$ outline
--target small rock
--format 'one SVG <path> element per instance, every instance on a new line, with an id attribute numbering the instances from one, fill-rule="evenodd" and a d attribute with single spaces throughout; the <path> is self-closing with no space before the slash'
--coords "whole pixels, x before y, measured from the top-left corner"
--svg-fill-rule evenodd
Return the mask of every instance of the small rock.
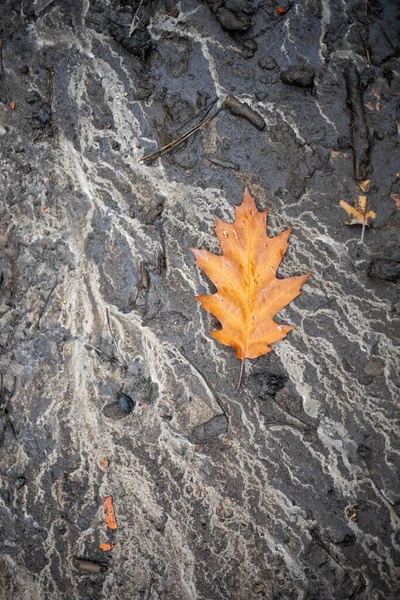
<path id="1" fill-rule="evenodd" d="M 364 366 L 364 372 L 367 376 L 371 376 L 374 377 L 382 375 L 382 374 L 384 370 L 384 361 L 381 359 L 373 357 L 372 357 L 368 360 L 367 360 Z"/>
<path id="2" fill-rule="evenodd" d="M 248 39 L 243 42 L 242 50 L 242 54 L 245 59 L 249 59 L 253 57 L 258 48 L 258 45 L 255 39 Z"/>
<path id="3" fill-rule="evenodd" d="M 197 442 L 203 441 L 201 442 L 207 441 L 222 434 L 227 432 L 228 428 L 228 421 L 226 415 L 219 415 L 214 417 L 207 422 L 202 424 L 195 427 L 193 431 L 193 436 Z"/>
<path id="4" fill-rule="evenodd" d="M 265 588 L 265 585 L 261 582 L 258 582 L 253 585 L 253 592 L 256 594 L 262 593 Z"/>
<path id="5" fill-rule="evenodd" d="M 269 396 L 274 396 L 282 388 L 283 388 L 287 380 L 287 377 L 277 375 L 269 373 L 259 373 L 252 376 L 248 379 L 247 387 L 253 392 L 256 397 L 263 399 Z"/>
<path id="6" fill-rule="evenodd" d="M 371 450 L 369 447 L 362 444 L 360 444 L 357 449 L 357 454 L 363 458 L 364 459 L 365 459 L 369 458 L 371 454 Z"/>
<path id="7" fill-rule="evenodd" d="M 114 139 L 111 143 L 111 146 L 113 150 L 119 150 L 120 146 L 120 143 L 115 140 Z"/>
<path id="8" fill-rule="evenodd" d="M 280 77 L 283 83 L 300 87 L 312 87 L 315 76 L 313 68 L 307 66 L 301 67 L 302 66 L 297 66 L 281 72 Z"/>
<path id="9" fill-rule="evenodd" d="M 258 91 L 257 93 L 256 91 L 255 97 L 257 101 L 264 101 L 268 94 L 264 91 Z"/>
<path id="10" fill-rule="evenodd" d="M 118 396 L 118 404 L 121 411 L 126 415 L 131 413 L 134 408 L 136 403 L 135 402 L 131 397 L 121 392 Z"/>
<path id="11" fill-rule="evenodd" d="M 27 482 L 27 480 L 25 476 L 21 476 L 17 478 L 14 483 L 15 487 L 18 489 L 22 488 Z"/>
<path id="12" fill-rule="evenodd" d="M 80 515 L 78 519 L 78 525 L 82 532 L 88 529 L 90 525 L 90 524 L 88 520 L 85 516 L 81 515 Z"/>
<path id="13" fill-rule="evenodd" d="M 276 68 L 277 68 L 277 64 L 275 60 L 272 56 L 267 55 L 259 58 L 258 63 L 261 68 L 268 70 L 272 70 Z"/>
<path id="14" fill-rule="evenodd" d="M 115 421 L 119 420 L 125 417 L 131 413 L 135 407 L 136 403 L 133 399 L 124 393 L 120 393 L 117 398 L 117 402 L 110 404 L 106 405 L 103 409 L 103 414 L 108 418 Z"/>
<path id="15" fill-rule="evenodd" d="M 51 121 L 52 115 L 52 110 L 50 104 L 46 103 L 45 102 L 40 109 L 39 114 L 39 120 L 44 123 Z"/>
<path id="16" fill-rule="evenodd" d="M 337 140 L 336 148 L 335 149 L 340 151 L 344 151 L 349 150 L 352 146 L 351 140 L 350 136 L 339 136 Z"/>
<path id="17" fill-rule="evenodd" d="M 29 90 L 27 94 L 25 99 L 28 104 L 32 104 L 31 105 L 41 101 L 42 99 L 40 95 L 37 91 L 38 90 L 31 89 L 33 90 Z"/>
<path id="18" fill-rule="evenodd" d="M 372 259 L 368 268 L 368 276 L 372 278 L 390 282 L 397 283 L 400 279 L 400 261 L 396 260 L 392 260 L 383 258 L 375 258 Z"/>
<path id="19" fill-rule="evenodd" d="M 227 31 L 232 31 L 243 32 L 248 30 L 251 26 L 251 22 L 242 20 L 237 17 L 233 12 L 228 9 L 224 8 L 220 8 L 217 13 L 217 17 L 223 29 Z"/>

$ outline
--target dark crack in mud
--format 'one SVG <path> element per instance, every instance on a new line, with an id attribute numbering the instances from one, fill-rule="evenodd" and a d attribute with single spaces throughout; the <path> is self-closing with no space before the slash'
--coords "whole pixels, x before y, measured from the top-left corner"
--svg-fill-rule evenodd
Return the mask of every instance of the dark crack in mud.
<path id="1" fill-rule="evenodd" d="M 399 293 L 400 180 L 398 146 L 400 76 L 397 3 L 387 0 L 359 1 L 303 0 L 288 2 L 90 0 L 5 0 L 1 3 L 0 136 L 2 181 L 0 239 L 0 596 L 3 600 L 252 600 L 394 600 L 400 596 Z M 240 370 L 231 348 L 220 346 L 208 335 L 216 322 L 197 305 L 194 295 L 212 289 L 195 267 L 190 246 L 218 251 L 212 213 L 229 220 L 246 184 L 268 216 L 272 235 L 292 224 L 291 245 L 280 270 L 282 276 L 313 272 L 301 295 L 278 318 L 298 327 L 267 356 L 247 362 L 242 392 L 232 392 Z M 362 244 L 360 227 L 347 227 L 340 199 L 353 204 L 362 178 L 371 179 L 368 205 L 377 215 Z M 138 160 L 177 139 L 229 97 L 240 110 L 224 109 L 176 149 L 151 162 Z M 106 528 L 103 500 L 111 495 L 118 529 Z"/>

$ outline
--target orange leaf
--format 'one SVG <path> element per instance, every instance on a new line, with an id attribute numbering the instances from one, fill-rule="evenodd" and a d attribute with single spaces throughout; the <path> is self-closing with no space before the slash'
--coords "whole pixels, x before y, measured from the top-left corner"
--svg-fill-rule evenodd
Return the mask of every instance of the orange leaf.
<path id="1" fill-rule="evenodd" d="M 99 546 L 100 550 L 101 550 L 104 552 L 111 551 L 115 546 L 115 544 L 111 543 L 101 543 Z"/>
<path id="2" fill-rule="evenodd" d="M 240 385 L 243 371 L 244 359 L 255 358 L 272 351 L 270 344 L 282 339 L 295 327 L 277 323 L 273 317 L 301 293 L 300 289 L 310 275 L 305 275 L 278 280 L 276 273 L 286 250 L 291 229 L 286 230 L 273 238 L 269 238 L 266 231 L 267 212 L 258 212 L 254 199 L 246 188 L 241 206 L 235 207 L 235 220 L 233 224 L 229 224 L 216 217 L 216 233 L 223 252 L 222 256 L 215 255 L 205 250 L 192 249 L 198 266 L 204 271 L 217 288 L 217 293 L 210 295 L 201 295 L 196 297 L 204 308 L 218 318 L 222 325 L 222 330 L 213 331 L 211 335 L 224 345 L 233 346 L 237 357 L 242 361 L 241 372 L 237 389 Z"/>
<path id="3" fill-rule="evenodd" d="M 112 496 L 105 497 L 103 500 L 106 524 L 108 528 L 114 530 L 118 528 L 117 521 L 116 522 L 115 511 Z"/>

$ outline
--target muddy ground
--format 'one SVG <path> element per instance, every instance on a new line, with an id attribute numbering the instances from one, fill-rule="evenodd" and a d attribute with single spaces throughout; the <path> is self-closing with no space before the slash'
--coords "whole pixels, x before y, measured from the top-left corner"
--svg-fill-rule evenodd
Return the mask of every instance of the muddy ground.
<path id="1" fill-rule="evenodd" d="M 336 2 L 332 0 L 249 1 L 3 0 L 1 10 L 0 148 L 2 185 L 0 235 L 0 599 L 5 600 L 225 600 L 392 600 L 400 596 L 399 289 L 400 164 L 397 124 L 400 83 L 397 3 L 387 0 Z M 243 390 L 233 391 L 241 367 L 232 349 L 218 344 L 209 334 L 217 322 L 197 304 L 194 295 L 212 290 L 212 285 L 196 267 L 190 246 L 218 251 L 212 214 L 230 220 L 247 184 L 261 209 L 268 209 L 271 235 L 293 225 L 291 244 L 280 269 L 282 277 L 312 272 L 301 296 L 280 313 L 278 320 L 298 326 L 266 356 L 246 363 Z M 138 159 L 173 140 L 221 106 L 228 93 L 258 113 L 261 126 L 224 108 L 184 145 L 152 162 Z M 348 226 L 340 200 L 354 205 L 364 179 L 371 179 L 367 207 L 377 213 L 361 244 L 361 225 Z M 118 529 L 107 528 L 103 500 L 112 495 Z M 75 559 L 95 561 L 91 575 Z M 98 545 L 116 544 L 108 553 Z"/>

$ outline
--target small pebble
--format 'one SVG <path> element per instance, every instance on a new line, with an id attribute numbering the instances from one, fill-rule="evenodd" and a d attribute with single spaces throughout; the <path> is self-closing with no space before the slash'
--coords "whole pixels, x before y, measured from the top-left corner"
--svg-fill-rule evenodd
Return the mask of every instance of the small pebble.
<path id="1" fill-rule="evenodd" d="M 118 404 L 121 411 L 125 414 L 130 414 L 134 408 L 135 404 L 131 397 L 121 392 L 118 396 Z"/>
<path id="2" fill-rule="evenodd" d="M 27 482 L 27 480 L 25 476 L 21 476 L 16 479 L 14 484 L 17 489 L 19 489 L 23 487 Z"/>
<path id="3" fill-rule="evenodd" d="M 306 66 L 297 66 L 281 72 L 280 77 L 283 83 L 290 85 L 301 87 L 311 87 L 313 84 L 315 76 L 315 73 L 312 67 Z"/>
<path id="4" fill-rule="evenodd" d="M 276 68 L 277 68 L 277 64 L 275 60 L 272 56 L 266 55 L 268 56 L 263 56 L 259 58 L 258 63 L 261 68 L 268 70 L 272 70 Z"/>

